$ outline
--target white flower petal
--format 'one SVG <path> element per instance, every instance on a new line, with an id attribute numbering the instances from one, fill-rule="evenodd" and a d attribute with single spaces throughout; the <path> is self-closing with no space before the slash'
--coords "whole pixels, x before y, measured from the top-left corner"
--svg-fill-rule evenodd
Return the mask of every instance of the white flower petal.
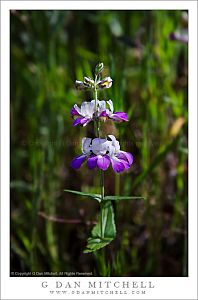
<path id="1" fill-rule="evenodd" d="M 110 111 L 113 113 L 114 109 L 112 100 L 108 100 L 107 102 L 109 106 Z"/>
<path id="2" fill-rule="evenodd" d="M 81 106 L 81 115 L 85 117 L 88 116 L 87 112 L 89 107 L 89 103 L 87 102 L 83 102 Z"/>
<path id="3" fill-rule="evenodd" d="M 97 155 L 102 155 L 106 154 L 107 150 L 108 152 L 109 141 L 108 141 L 105 139 L 104 139 L 97 138 L 93 139 L 91 148 L 94 154 Z"/>
<path id="4" fill-rule="evenodd" d="M 92 142 L 92 148 L 93 146 L 96 147 L 106 142 L 107 140 L 106 139 L 98 138 L 94 138 Z"/>
<path id="5" fill-rule="evenodd" d="M 102 100 L 103 101 L 99 101 L 98 108 L 98 112 L 101 113 L 101 112 L 106 110 L 106 101 Z"/>
<path id="6" fill-rule="evenodd" d="M 112 142 L 116 141 L 116 139 L 114 135 L 108 135 L 108 137 L 112 140 L 110 141 L 114 141 Z"/>
<path id="7" fill-rule="evenodd" d="M 115 148 L 111 143 L 108 147 L 109 154 L 108 154 L 112 159 L 114 156 L 115 152 Z"/>
<path id="8" fill-rule="evenodd" d="M 108 135 L 108 136 L 111 140 L 112 141 L 111 144 L 114 148 L 114 153 L 117 154 L 120 150 L 120 146 L 119 141 L 117 141 L 115 137 L 112 135 Z"/>
<path id="9" fill-rule="evenodd" d="M 82 140 L 82 150 L 83 154 L 88 155 L 90 154 L 91 149 L 90 145 L 92 140 L 93 139 L 89 138 L 84 137 Z"/>
<path id="10" fill-rule="evenodd" d="M 89 107 L 89 114 L 92 118 L 95 111 L 95 100 L 94 100 L 90 102 Z"/>
<path id="11" fill-rule="evenodd" d="M 114 145 L 115 149 L 115 152 L 116 154 L 119 153 L 120 149 L 120 145 L 118 141 L 116 141 Z"/>

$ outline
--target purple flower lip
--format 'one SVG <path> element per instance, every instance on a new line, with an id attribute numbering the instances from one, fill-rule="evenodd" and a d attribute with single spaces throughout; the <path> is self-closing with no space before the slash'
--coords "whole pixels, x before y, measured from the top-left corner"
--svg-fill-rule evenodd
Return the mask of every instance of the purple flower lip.
<path id="1" fill-rule="evenodd" d="M 79 169 L 84 161 L 85 161 L 86 157 L 85 155 L 80 155 L 78 156 L 74 159 L 73 159 L 71 163 L 71 167 L 75 169 Z"/>
<path id="2" fill-rule="evenodd" d="M 73 123 L 73 126 L 75 126 L 79 124 L 83 126 L 85 126 L 92 120 L 89 118 L 78 117 L 80 118 L 76 118 Z"/>
<path id="3" fill-rule="evenodd" d="M 123 155 L 122 159 L 117 158 L 119 157 L 111 158 L 108 155 L 108 154 L 101 156 L 103 155 L 93 155 L 87 158 L 87 167 L 90 169 L 98 168 L 104 171 L 106 171 L 109 167 L 110 163 L 111 163 L 113 170 L 117 173 L 119 173 L 129 169 L 133 161 L 133 157 L 131 153 L 125 152 L 123 150 Z M 86 159 L 86 156 L 82 155 L 81 155 L 74 158 L 71 163 L 71 167 L 75 169 L 79 169 Z M 128 154 L 129 156 L 130 154 L 132 158 L 132 162 L 130 163 L 127 159 Z"/>
<path id="4" fill-rule="evenodd" d="M 74 116 L 79 116 L 79 114 L 75 107 L 74 106 L 71 110 L 71 115 Z"/>
<path id="5" fill-rule="evenodd" d="M 131 153 L 120 150 L 120 146 L 118 142 L 112 134 L 108 136 L 109 140 L 97 138 L 93 139 L 88 138 L 84 138 L 82 142 L 82 148 L 83 154 L 78 156 L 73 159 L 71 163 L 71 167 L 75 169 L 79 169 L 83 163 L 87 160 L 87 167 L 90 169 L 98 168 L 104 171 L 108 169 L 111 163 L 113 169 L 116 173 L 120 173 L 124 171 L 129 169 L 133 162 L 133 156 Z"/>
<path id="6" fill-rule="evenodd" d="M 123 112 L 116 112 L 110 115 L 105 111 L 103 111 L 100 115 L 99 117 L 102 118 L 102 117 L 106 117 L 107 119 L 111 119 L 116 122 L 130 121 L 128 119 L 128 117 L 127 113 Z"/>

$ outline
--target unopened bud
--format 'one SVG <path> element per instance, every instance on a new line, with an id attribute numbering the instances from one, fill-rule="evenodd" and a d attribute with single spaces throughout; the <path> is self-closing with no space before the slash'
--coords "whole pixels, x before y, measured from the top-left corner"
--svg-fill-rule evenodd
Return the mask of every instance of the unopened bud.
<path id="1" fill-rule="evenodd" d="M 95 68 L 95 75 L 99 75 L 103 70 L 104 68 L 104 64 L 102 63 L 98 63 Z"/>
<path id="2" fill-rule="evenodd" d="M 75 83 L 76 88 L 79 90 L 84 90 L 86 87 L 82 81 L 80 81 L 76 80 Z"/>

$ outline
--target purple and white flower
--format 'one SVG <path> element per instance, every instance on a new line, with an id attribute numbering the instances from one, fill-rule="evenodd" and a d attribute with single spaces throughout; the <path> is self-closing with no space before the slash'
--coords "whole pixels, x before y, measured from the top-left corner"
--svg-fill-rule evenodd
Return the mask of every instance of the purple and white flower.
<path id="1" fill-rule="evenodd" d="M 82 138 L 82 154 L 73 159 L 71 163 L 71 166 L 76 169 L 79 169 L 85 160 L 87 160 L 87 165 L 89 169 L 93 169 L 96 167 L 104 171 L 108 169 L 109 165 L 111 164 L 114 171 L 117 173 L 123 172 L 125 170 L 129 169 L 133 162 L 133 156 L 131 153 L 120 150 L 120 146 L 119 143 L 113 135 L 108 135 L 107 139 L 101 138 L 93 138 L 95 139 L 87 138 Z"/>
<path id="2" fill-rule="evenodd" d="M 83 82 L 81 81 L 76 80 L 75 84 L 77 89 L 80 90 L 90 89 L 94 88 L 95 84 L 94 80 L 92 80 L 92 79 L 88 77 L 84 77 L 84 81 Z"/>
<path id="3" fill-rule="evenodd" d="M 91 155 L 92 151 L 91 152 L 91 147 L 90 147 L 92 139 L 90 138 L 86 138 L 86 137 L 82 139 L 82 146 L 81 151 L 82 149 L 82 154 L 76 157 L 72 160 L 71 165 L 74 169 L 79 169 L 84 161 Z"/>
<path id="4" fill-rule="evenodd" d="M 90 101 L 92 102 L 83 102 L 81 106 L 82 107 L 78 107 L 78 106 L 76 103 L 71 110 L 71 115 L 74 119 L 76 116 L 76 118 L 73 123 L 73 126 L 75 126 L 79 124 L 83 126 L 86 126 L 91 120 L 92 122 L 95 112 L 95 100 Z"/>
<path id="5" fill-rule="evenodd" d="M 179 31 L 171 32 L 169 36 L 169 39 L 172 41 L 178 41 L 184 43 L 188 43 L 188 34 L 187 30 L 183 31 L 184 32 Z"/>
<path id="6" fill-rule="evenodd" d="M 106 77 L 102 80 L 97 81 L 96 86 L 98 89 L 102 89 L 109 88 L 112 86 L 112 81 L 113 81 L 110 77 Z"/>
<path id="7" fill-rule="evenodd" d="M 83 126 L 85 126 L 91 121 L 95 119 L 93 118 L 99 118 L 99 120 L 105 121 L 108 119 L 110 119 L 116 122 L 119 122 L 128 121 L 128 116 L 126 113 L 122 112 L 114 112 L 114 109 L 113 104 L 111 100 L 107 101 L 107 102 L 103 100 L 101 101 L 97 100 L 97 101 L 93 100 L 90 102 L 83 102 L 80 108 L 79 106 L 75 104 L 71 111 L 71 116 L 75 119 L 73 123 L 74 127 L 75 126 L 79 124 Z"/>
<path id="8" fill-rule="evenodd" d="M 128 117 L 127 113 L 123 112 L 114 112 L 113 102 L 110 100 L 106 101 L 108 102 L 104 101 L 98 101 L 100 102 L 99 107 L 100 107 L 99 114 L 99 118 L 104 118 L 111 119 L 116 122 L 119 122 L 128 121 Z"/>

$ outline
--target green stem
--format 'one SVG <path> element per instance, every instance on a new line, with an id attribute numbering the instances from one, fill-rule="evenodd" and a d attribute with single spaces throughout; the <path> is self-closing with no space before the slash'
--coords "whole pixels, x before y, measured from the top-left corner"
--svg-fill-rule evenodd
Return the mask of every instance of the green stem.
<path id="1" fill-rule="evenodd" d="M 104 188 L 104 171 L 101 170 L 100 172 L 100 176 L 101 192 L 101 237 L 104 237 L 103 218 L 103 210 Z M 96 137 L 100 138 L 100 123 L 97 117 L 96 118 L 94 124 L 94 128 Z M 95 77 L 95 86 L 94 93 L 95 107 L 95 111 L 97 111 L 97 99 L 98 101 L 97 92 L 96 84 L 97 80 L 97 74 Z"/>
<path id="2" fill-rule="evenodd" d="M 101 177 L 101 199 L 103 200 L 105 195 L 104 194 L 104 172 L 105 171 L 101 170 L 101 175 L 100 173 Z"/>
<path id="3" fill-rule="evenodd" d="M 119 174 L 116 173 L 115 176 L 115 195 L 120 195 L 120 178 Z"/>
<path id="4" fill-rule="evenodd" d="M 95 87 L 94 91 L 95 105 L 95 112 L 97 109 L 97 99 L 98 101 L 97 96 L 97 88 Z"/>
<path id="5" fill-rule="evenodd" d="M 94 127 L 95 133 L 97 137 L 100 137 L 100 123 L 98 119 L 99 118 L 96 118 L 94 123 Z M 94 91 L 95 107 L 95 111 L 97 111 L 97 99 L 98 101 L 97 94 L 97 90 L 96 85 Z M 95 85 L 97 81 L 97 75 L 95 79 Z"/>
<path id="6" fill-rule="evenodd" d="M 104 220 L 103 220 L 104 218 L 103 213 L 104 209 L 103 207 L 104 203 L 103 199 L 104 201 L 104 172 L 102 169 L 100 173 L 101 183 L 101 237 L 104 238 L 104 230 L 105 230 L 104 226 L 103 222 L 104 224 Z"/>

